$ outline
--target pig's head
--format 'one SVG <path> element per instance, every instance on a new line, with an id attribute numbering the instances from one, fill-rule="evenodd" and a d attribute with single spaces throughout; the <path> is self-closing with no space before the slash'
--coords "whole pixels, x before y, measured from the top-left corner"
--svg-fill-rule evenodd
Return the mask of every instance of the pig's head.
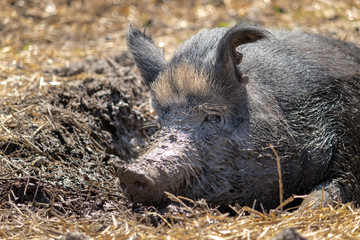
<path id="1" fill-rule="evenodd" d="M 236 202 L 249 203 L 256 199 L 262 201 L 266 196 L 266 192 L 258 190 L 260 183 L 262 189 L 272 188 L 269 193 L 278 188 L 276 166 L 273 155 L 271 163 L 261 160 L 267 156 L 259 154 L 254 156 L 254 143 L 250 130 L 250 117 L 246 87 L 247 79 L 243 76 L 238 67 L 242 59 L 242 54 L 237 51 L 238 46 L 265 38 L 268 34 L 264 29 L 237 25 L 229 29 L 205 30 L 184 43 L 168 63 L 165 59 L 163 53 L 148 36 L 130 27 L 127 33 L 127 41 L 129 48 L 144 79 L 151 89 L 153 106 L 157 113 L 161 128 L 144 154 L 119 170 L 119 177 L 124 190 L 131 201 L 146 204 L 157 204 L 167 200 L 164 191 L 193 198 L 204 198 L 215 204 L 224 204 Z"/>

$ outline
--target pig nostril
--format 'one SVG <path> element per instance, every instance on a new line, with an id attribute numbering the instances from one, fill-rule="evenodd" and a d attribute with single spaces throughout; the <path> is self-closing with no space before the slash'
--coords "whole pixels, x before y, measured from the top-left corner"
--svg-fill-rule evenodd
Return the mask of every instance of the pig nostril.
<path id="1" fill-rule="evenodd" d="M 129 200 L 136 203 L 140 203 L 147 202 L 153 199 L 157 192 L 156 190 L 158 186 L 157 186 L 155 181 L 151 177 L 147 176 L 147 173 L 138 172 L 135 170 L 130 169 L 125 166 L 118 171 L 118 175 L 120 180 L 120 185 L 124 195 L 128 197 Z"/>
<path id="2" fill-rule="evenodd" d="M 137 192 L 141 193 L 145 193 L 149 190 L 146 183 L 145 182 L 135 181 L 134 184 L 134 188 L 135 188 Z"/>
<path id="3" fill-rule="evenodd" d="M 135 189 L 137 193 L 142 194 L 147 194 L 151 192 L 152 190 L 152 185 L 150 181 L 144 180 L 136 180 L 133 184 L 134 191 Z"/>

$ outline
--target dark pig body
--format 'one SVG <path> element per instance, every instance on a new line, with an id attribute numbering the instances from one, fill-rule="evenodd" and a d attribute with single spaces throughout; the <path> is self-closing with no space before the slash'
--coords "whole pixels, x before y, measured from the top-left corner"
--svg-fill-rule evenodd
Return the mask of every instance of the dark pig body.
<path id="1" fill-rule="evenodd" d="M 142 156 L 118 170 L 121 183 L 130 200 L 137 203 L 156 204 L 166 201 L 165 191 L 195 199 L 206 198 L 208 202 L 218 205 L 238 203 L 242 205 L 252 205 L 255 200 L 266 208 L 273 208 L 279 205 L 279 181 L 275 156 L 269 145 L 273 145 L 280 158 L 285 199 L 293 194 L 309 194 L 304 203 L 318 205 L 321 198 L 324 204 L 339 200 L 343 202 L 359 200 L 360 156 L 360 49 L 354 45 L 318 35 L 298 32 L 274 31 L 270 33 L 264 29 L 239 24 L 231 28 L 218 28 L 202 31 L 184 43 L 168 63 L 149 37 L 137 30 L 130 28 L 127 34 L 128 46 L 146 83 L 150 86 L 153 96 L 153 105 L 158 115 L 161 127 L 153 142 Z"/>

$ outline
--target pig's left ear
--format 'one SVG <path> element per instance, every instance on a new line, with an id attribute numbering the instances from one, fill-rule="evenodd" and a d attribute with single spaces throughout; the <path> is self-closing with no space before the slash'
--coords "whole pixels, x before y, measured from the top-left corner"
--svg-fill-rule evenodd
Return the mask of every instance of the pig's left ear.
<path id="1" fill-rule="evenodd" d="M 150 85 L 165 68 L 167 63 L 162 50 L 155 45 L 151 38 L 144 33 L 138 30 L 133 28 L 130 26 L 126 34 L 126 38 L 129 49 L 132 54 L 139 69 L 146 83 L 146 84 Z"/>
<path id="2" fill-rule="evenodd" d="M 225 81 L 231 81 L 234 79 L 241 81 L 241 74 L 237 67 L 240 63 L 242 59 L 242 53 L 237 52 L 236 48 L 243 44 L 254 42 L 261 39 L 266 38 L 271 34 L 269 32 L 261 28 L 250 26 L 245 26 L 242 24 L 237 24 L 228 30 L 224 36 L 221 39 L 217 47 L 216 53 L 215 68 L 215 72 L 217 79 L 221 79 Z"/>

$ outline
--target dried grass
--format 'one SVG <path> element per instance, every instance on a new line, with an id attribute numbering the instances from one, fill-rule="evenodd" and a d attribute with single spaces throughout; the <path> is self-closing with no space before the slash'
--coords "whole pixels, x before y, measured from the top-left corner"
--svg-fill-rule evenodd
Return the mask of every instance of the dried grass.
<path id="1" fill-rule="evenodd" d="M 43 72 L 48 68 L 67 65 L 72 62 L 77 62 L 89 55 L 106 58 L 115 51 L 120 52 L 125 50 L 124 33 L 130 21 L 140 26 L 149 24 L 158 44 L 167 48 L 167 57 L 179 43 L 201 28 L 232 25 L 241 20 L 257 21 L 267 27 L 296 28 L 333 35 L 339 38 L 360 43 L 360 0 L 334 1 L 330 0 L 278 1 L 237 1 L 233 0 L 217 1 L 114 1 L 78 0 L 72 1 L 50 0 L 8 1 L 3 2 L 0 11 L 0 30 L 0 85 L 1 109 L 12 109 L 6 112 L 0 112 L 0 141 L 9 143 L 0 153 L 0 239 L 57 239 L 68 232 L 81 232 L 94 239 L 269 239 L 286 228 L 294 227 L 304 236 L 310 239 L 360 239 L 360 210 L 348 204 L 318 209 L 308 209 L 292 212 L 274 211 L 267 213 L 261 213 L 247 207 L 232 206 L 237 216 L 227 216 L 209 207 L 203 202 L 192 202 L 186 199 L 168 195 L 188 210 L 184 213 L 162 215 L 154 210 L 148 209 L 141 213 L 132 210 L 121 196 L 116 180 L 109 178 L 100 181 L 86 179 L 89 188 L 77 189 L 77 194 L 64 187 L 60 187 L 50 180 L 54 177 L 42 170 L 44 162 L 49 161 L 55 166 L 59 162 L 31 141 L 45 130 L 59 128 L 57 117 L 49 110 L 46 114 L 40 110 L 41 104 L 14 104 L 47 94 L 50 89 L 71 81 L 93 77 L 89 72 L 70 77 L 60 77 Z M 90 130 L 82 123 L 72 120 L 79 134 L 91 135 Z M 63 165 L 76 166 L 82 171 L 81 162 L 73 158 L 71 163 L 60 161 Z M 94 151 L 103 152 L 101 145 L 93 138 L 91 147 Z M 50 198 L 51 202 L 42 202 L 39 190 Z M 32 198 L 17 202 L 19 192 Z M 20 147 L 12 155 L 6 154 L 7 149 L 16 146 Z M 20 161 L 23 154 L 34 157 L 30 162 Z M 102 210 L 97 209 L 98 203 L 103 203 Z M 33 132 L 28 131 L 30 125 Z"/>
<path id="2" fill-rule="evenodd" d="M 35 212 L 31 206 L 17 206 L 13 203 L 6 213 L 1 211 L 1 220 L 0 237 L 14 239 L 21 238 L 33 239 L 56 238 L 68 232 L 81 232 L 94 239 L 215 239 L 269 239 L 286 228 L 293 227 L 305 237 L 312 239 L 359 239 L 360 211 L 348 204 L 334 208 L 324 208 L 320 210 L 305 210 L 300 212 L 286 213 L 288 212 L 266 214 L 258 213 L 248 208 L 240 208 L 238 216 L 232 217 L 220 214 L 215 214 L 208 209 L 191 210 L 192 217 L 183 216 L 169 216 L 157 227 L 151 226 L 149 219 L 160 215 L 156 212 L 150 212 L 140 215 L 119 211 L 102 215 L 101 218 L 95 219 L 83 218 L 76 216 L 64 218 L 55 214 L 51 217 L 44 216 L 44 211 Z M 251 214 L 244 215 L 245 211 Z"/>

